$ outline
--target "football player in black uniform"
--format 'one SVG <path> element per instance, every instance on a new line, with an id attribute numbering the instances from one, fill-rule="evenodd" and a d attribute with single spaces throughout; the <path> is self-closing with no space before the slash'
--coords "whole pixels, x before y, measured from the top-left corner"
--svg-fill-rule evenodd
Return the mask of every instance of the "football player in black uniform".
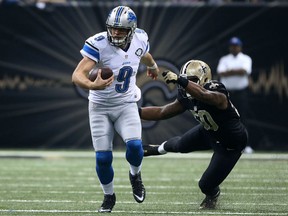
<path id="1" fill-rule="evenodd" d="M 199 186 L 201 190 L 206 196 L 200 205 L 200 209 L 215 209 L 217 201 L 220 194 L 220 190 L 219 186 L 225 179 L 232 170 L 239 159 L 247 143 L 248 138 L 246 128 L 241 122 L 239 114 L 237 110 L 230 101 L 229 94 L 223 84 L 217 81 L 211 80 L 211 72 L 209 67 L 205 62 L 197 60 L 190 60 L 181 67 L 180 76 L 170 71 L 163 72 L 163 76 L 166 82 L 178 84 L 178 95 L 176 100 L 169 104 L 162 106 L 143 107 L 139 109 L 140 117 L 145 120 L 160 120 L 170 118 L 184 112 L 186 110 L 190 110 L 195 118 L 200 124 L 194 127 L 181 136 L 172 137 L 160 145 L 144 145 L 144 156 L 159 155 L 169 152 L 174 152 L 185 153 L 202 150 L 213 150 L 213 154 L 209 165 L 203 174 L 199 182 Z"/>

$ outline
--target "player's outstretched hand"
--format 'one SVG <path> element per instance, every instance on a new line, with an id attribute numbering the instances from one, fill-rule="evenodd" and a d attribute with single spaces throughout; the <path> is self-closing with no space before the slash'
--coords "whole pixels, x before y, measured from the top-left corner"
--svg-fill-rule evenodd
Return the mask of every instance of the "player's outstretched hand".
<path id="1" fill-rule="evenodd" d="M 151 79 L 156 80 L 158 76 L 159 70 L 159 68 L 157 67 L 155 68 L 148 68 L 147 71 L 147 76 L 153 78 Z"/>
<path id="2" fill-rule="evenodd" d="M 162 73 L 162 77 L 163 76 L 165 81 L 167 84 L 171 83 L 175 83 L 173 84 L 177 83 L 178 78 L 177 74 L 174 73 L 170 71 L 165 71 Z"/>

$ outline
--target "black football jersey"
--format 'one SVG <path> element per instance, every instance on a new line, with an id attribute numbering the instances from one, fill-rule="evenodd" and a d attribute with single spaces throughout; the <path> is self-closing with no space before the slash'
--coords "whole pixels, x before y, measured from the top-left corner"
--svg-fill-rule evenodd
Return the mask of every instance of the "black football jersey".
<path id="1" fill-rule="evenodd" d="M 211 81 L 205 84 L 204 88 L 211 91 L 217 91 L 225 94 L 229 103 L 227 109 L 223 110 L 219 109 L 215 106 L 204 103 L 196 99 L 188 98 L 185 91 L 179 87 L 177 99 L 182 105 L 185 109 L 191 111 L 195 119 L 202 124 L 205 129 L 212 135 L 216 141 L 220 141 L 222 143 L 229 143 L 237 141 L 237 137 L 242 137 L 246 130 L 240 120 L 240 116 L 237 110 L 233 105 L 230 100 L 228 92 L 223 84 L 217 81 Z"/>

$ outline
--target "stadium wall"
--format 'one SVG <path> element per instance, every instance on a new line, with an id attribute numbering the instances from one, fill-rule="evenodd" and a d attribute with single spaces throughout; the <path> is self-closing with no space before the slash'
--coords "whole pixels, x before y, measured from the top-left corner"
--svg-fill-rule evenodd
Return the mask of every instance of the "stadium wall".
<path id="1" fill-rule="evenodd" d="M 105 30 L 105 22 L 108 12 L 113 6 L 105 4 L 91 7 L 85 6 L 48 6 L 44 8 L 14 6 L 0 7 L 0 148 L 92 148 L 88 122 L 87 103 L 87 91 L 77 88 L 71 83 L 71 75 L 81 57 L 79 51 L 88 37 L 98 32 Z M 201 59 L 208 63 L 215 72 L 219 58 L 227 52 L 227 40 L 232 36 L 237 35 L 244 41 L 244 52 L 250 55 L 253 60 L 253 69 L 250 88 L 250 95 L 244 103 L 249 103 L 248 123 L 251 145 L 257 150 L 273 150 L 277 151 L 288 150 L 288 73 L 287 69 L 288 59 L 287 31 L 288 7 L 256 5 L 250 6 L 202 6 L 161 5 L 153 4 L 144 5 L 138 4 L 132 7 L 138 17 L 138 27 L 145 29 L 150 38 L 151 52 L 162 69 L 168 68 L 178 72 L 181 65 L 190 59 Z M 160 143 L 172 136 L 181 134 L 196 124 L 191 114 L 187 112 L 182 115 L 168 120 L 157 122 L 143 122 L 143 142 L 148 143 Z M 177 90 L 171 86 L 167 86 L 161 78 L 154 83 L 145 77 L 145 68 L 140 66 L 138 76 L 138 84 L 142 90 L 143 96 L 138 106 L 157 105 L 162 105 L 174 100 Z M 115 148 L 123 147 L 122 141 L 116 135 L 115 142 Z"/>

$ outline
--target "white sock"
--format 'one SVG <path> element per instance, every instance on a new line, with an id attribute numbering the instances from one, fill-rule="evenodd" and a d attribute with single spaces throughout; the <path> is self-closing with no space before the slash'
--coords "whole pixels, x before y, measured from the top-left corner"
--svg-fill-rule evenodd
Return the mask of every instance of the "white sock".
<path id="1" fill-rule="evenodd" d="M 167 152 L 166 150 L 165 152 L 164 145 L 167 141 L 163 142 L 158 148 L 158 152 L 161 154 L 166 154 Z"/>
<path id="2" fill-rule="evenodd" d="M 102 189 L 105 195 L 106 194 L 112 195 L 114 192 L 114 186 L 113 181 L 108 184 L 103 185 L 105 184 L 101 184 Z"/>
<path id="3" fill-rule="evenodd" d="M 133 176 L 137 174 L 141 171 L 142 164 L 141 162 L 140 166 L 137 167 L 130 164 L 130 172 Z"/>

